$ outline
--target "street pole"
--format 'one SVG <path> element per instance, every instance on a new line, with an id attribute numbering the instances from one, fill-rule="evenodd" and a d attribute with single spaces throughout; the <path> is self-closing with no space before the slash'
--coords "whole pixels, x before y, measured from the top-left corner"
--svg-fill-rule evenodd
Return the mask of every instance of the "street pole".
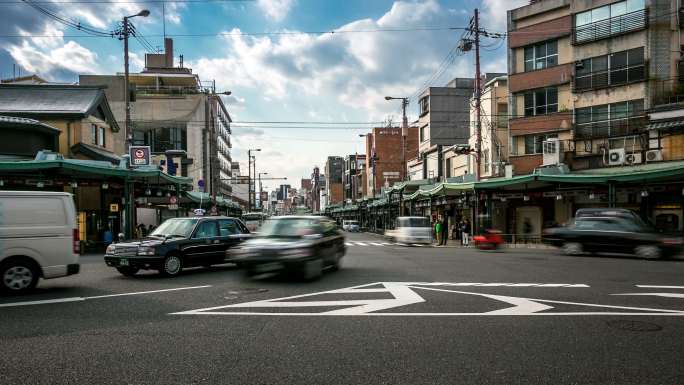
<path id="1" fill-rule="evenodd" d="M 402 101 L 402 133 L 401 131 L 402 137 L 402 165 L 401 180 L 404 181 L 406 180 L 406 167 L 407 169 L 406 160 L 406 142 L 408 134 L 408 123 L 406 113 L 406 109 L 409 102 L 408 98 L 403 98 Z"/>
<path id="2" fill-rule="evenodd" d="M 251 162 L 251 158 L 252 160 L 251 153 L 252 149 L 249 149 L 248 152 L 248 208 L 247 212 L 251 212 Z"/>
<path id="3" fill-rule="evenodd" d="M 475 180 L 480 181 L 481 157 L 482 138 L 481 113 L 481 84 L 480 61 L 480 42 L 479 15 L 477 7 L 474 12 L 474 32 L 475 36 L 474 40 L 475 46 L 476 71 L 475 86 L 475 98 L 476 120 L 476 165 Z"/>
<path id="4" fill-rule="evenodd" d="M 129 153 L 132 140 L 132 135 L 130 129 L 131 120 L 130 117 L 130 105 L 129 82 L 129 51 L 128 47 L 129 29 L 129 23 L 128 16 L 123 18 L 123 29 L 124 51 L 124 63 L 125 81 L 124 85 L 125 103 L 125 136 L 127 152 Z"/>

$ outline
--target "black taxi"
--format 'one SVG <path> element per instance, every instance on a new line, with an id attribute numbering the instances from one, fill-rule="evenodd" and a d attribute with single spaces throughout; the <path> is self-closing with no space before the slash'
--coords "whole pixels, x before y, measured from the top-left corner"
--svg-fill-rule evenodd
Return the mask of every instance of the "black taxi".
<path id="1" fill-rule="evenodd" d="M 211 217 L 192 217 L 172 218 L 165 221 L 150 234 L 142 239 L 125 241 L 113 244 L 107 248 L 104 258 L 106 264 L 117 269 L 122 275 L 131 276 L 144 269 L 158 270 L 162 274 L 168 276 L 177 276 L 183 268 L 189 267 L 202 266 L 208 267 L 212 265 L 226 263 L 226 251 L 248 238 L 251 234 L 243 222 L 239 219 L 230 217 L 213 216 Z"/>

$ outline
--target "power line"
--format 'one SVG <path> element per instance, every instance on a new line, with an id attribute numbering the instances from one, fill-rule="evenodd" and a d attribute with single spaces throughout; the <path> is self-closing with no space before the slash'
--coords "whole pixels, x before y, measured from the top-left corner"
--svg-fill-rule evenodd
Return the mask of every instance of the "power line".
<path id="1" fill-rule="evenodd" d="M 140 0 L 136 1 L 128 0 L 119 1 L 111 0 L 81 0 L 65 1 L 59 0 L 57 1 L 31 1 L 35 4 L 111 4 L 152 3 L 210 3 L 214 2 L 223 3 L 253 2 L 257 0 Z M 0 1 L 0 5 L 5 4 L 16 4 L 23 3 L 23 0 L 17 0 L 15 1 Z"/>
<path id="2" fill-rule="evenodd" d="M 439 31 L 459 29 L 465 29 L 461 27 L 414 27 L 412 28 L 398 28 L 376 29 L 354 30 L 294 31 L 251 32 L 229 32 L 207 33 L 168 34 L 149 34 L 148 37 L 160 37 L 189 38 L 236 36 L 269 36 L 292 35 L 300 35 L 304 34 L 311 35 L 333 35 L 348 34 L 405 32 L 428 31 Z M 112 37 L 113 32 L 105 32 L 105 34 L 100 36 L 80 35 L 31 34 L 4 34 L 0 36 L 4 38 L 24 38 L 55 37 L 76 38 L 99 37 Z M 77 25 L 72 27 L 80 29 Z"/>

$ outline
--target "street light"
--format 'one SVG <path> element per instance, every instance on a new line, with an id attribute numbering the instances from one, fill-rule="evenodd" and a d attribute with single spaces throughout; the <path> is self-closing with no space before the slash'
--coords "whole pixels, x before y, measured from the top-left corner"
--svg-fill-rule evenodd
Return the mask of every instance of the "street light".
<path id="1" fill-rule="evenodd" d="M 253 152 L 259 152 L 262 150 L 260 149 L 249 149 L 248 152 L 248 212 L 251 212 L 252 206 L 252 187 L 251 189 L 252 181 L 252 172 L 251 174 L 252 168 L 252 158 L 253 158 L 251 154 Z M 255 171 L 256 173 L 256 168 Z"/>
<path id="2" fill-rule="evenodd" d="M 408 133 L 408 123 L 406 113 L 406 109 L 409 102 L 409 98 L 405 97 L 397 97 L 385 96 L 385 101 L 397 100 L 401 100 L 402 104 L 402 164 L 402 168 L 401 175 L 402 181 L 406 181 L 406 140 Z"/>

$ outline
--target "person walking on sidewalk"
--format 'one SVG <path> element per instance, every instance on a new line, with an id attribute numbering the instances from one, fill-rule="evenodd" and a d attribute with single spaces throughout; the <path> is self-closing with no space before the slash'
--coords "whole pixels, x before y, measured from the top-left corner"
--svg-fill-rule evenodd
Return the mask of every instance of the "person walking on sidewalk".
<path id="1" fill-rule="evenodd" d="M 469 219 L 465 219 L 462 226 L 462 245 L 468 248 L 469 244 L 470 224 L 468 220 Z"/>
<path id="2" fill-rule="evenodd" d="M 441 246 L 442 242 L 442 221 L 440 217 L 436 222 L 435 225 L 435 232 L 437 240 L 437 245 L 440 246 Z"/>

